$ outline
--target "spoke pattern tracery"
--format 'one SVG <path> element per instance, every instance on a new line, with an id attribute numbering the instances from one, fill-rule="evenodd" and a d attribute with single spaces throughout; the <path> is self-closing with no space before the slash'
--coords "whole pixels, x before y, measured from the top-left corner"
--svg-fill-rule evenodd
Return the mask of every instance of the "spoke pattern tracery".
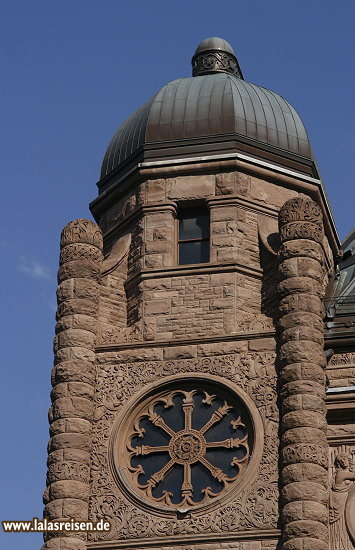
<path id="1" fill-rule="evenodd" d="M 244 422 L 235 409 L 224 400 L 223 404 L 217 408 L 220 399 L 203 391 L 194 389 L 190 391 L 178 390 L 172 391 L 169 395 L 155 399 L 136 420 L 127 445 L 129 453 L 128 467 L 133 477 L 136 486 L 153 502 L 176 507 L 196 506 L 221 494 L 227 486 L 236 480 L 249 461 L 249 436 Z M 211 479 L 215 480 L 220 490 L 215 492 L 210 485 L 200 489 L 202 496 L 195 498 L 192 468 L 196 463 L 202 466 Z M 137 439 L 149 436 L 150 426 L 156 426 L 170 438 L 166 445 L 134 445 Z M 170 490 L 168 485 L 164 485 L 169 474 L 176 467 L 183 467 L 183 475 L 179 489 L 180 498 Z M 156 411 L 159 407 L 165 410 L 169 410 L 178 415 L 182 407 L 183 421 L 183 429 L 174 429 L 169 425 L 169 421 Z M 224 450 L 236 450 L 235 454 L 225 456 L 223 460 L 231 460 L 228 467 L 218 467 L 208 456 L 208 450 Z M 142 464 L 137 463 L 138 457 L 156 456 L 160 454 L 167 461 L 161 468 L 158 460 L 152 464 L 154 472 L 147 476 Z M 212 407 L 209 419 L 199 430 L 194 428 L 194 413 L 198 413 L 198 407 Z M 210 429 L 214 427 L 214 434 L 225 434 L 225 430 L 217 430 L 223 423 L 228 424 L 224 427 L 234 436 L 216 441 L 206 441 Z M 141 423 L 144 418 L 145 424 L 149 428 L 143 428 Z M 155 492 L 160 487 L 160 496 Z"/>

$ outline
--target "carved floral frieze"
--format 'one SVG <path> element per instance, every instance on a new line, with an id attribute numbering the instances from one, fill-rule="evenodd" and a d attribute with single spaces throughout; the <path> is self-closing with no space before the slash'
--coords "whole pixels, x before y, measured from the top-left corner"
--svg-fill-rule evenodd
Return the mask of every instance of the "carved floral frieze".
<path id="1" fill-rule="evenodd" d="M 334 354 L 331 358 L 328 364 L 328 366 L 332 367 L 333 366 L 346 367 L 351 366 L 355 366 L 355 353 L 343 353 L 341 354 Z"/>

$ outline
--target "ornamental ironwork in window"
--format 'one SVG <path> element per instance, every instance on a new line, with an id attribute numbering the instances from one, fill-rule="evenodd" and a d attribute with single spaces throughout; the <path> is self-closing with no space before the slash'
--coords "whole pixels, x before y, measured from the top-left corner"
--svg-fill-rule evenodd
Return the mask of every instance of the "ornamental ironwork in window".
<path id="1" fill-rule="evenodd" d="M 135 414 L 131 414 L 128 422 L 121 422 L 123 428 L 115 439 L 116 470 L 119 474 L 120 481 L 134 493 L 135 497 L 155 507 L 167 509 L 192 509 L 209 504 L 223 495 L 228 493 L 230 489 L 242 481 L 249 467 L 255 445 L 254 428 L 250 413 L 243 402 L 229 389 L 202 379 L 197 382 L 186 382 L 182 381 L 163 391 L 158 392 L 141 402 Z"/>

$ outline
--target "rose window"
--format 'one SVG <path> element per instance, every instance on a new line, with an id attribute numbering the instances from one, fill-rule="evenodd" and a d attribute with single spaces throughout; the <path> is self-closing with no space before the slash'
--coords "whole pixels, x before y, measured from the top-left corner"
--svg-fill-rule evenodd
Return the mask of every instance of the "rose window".
<path id="1" fill-rule="evenodd" d="M 159 507 L 181 509 L 194 507 L 208 503 L 221 495 L 243 477 L 243 473 L 249 464 L 254 442 L 251 418 L 244 404 L 230 391 L 219 386 L 219 389 L 201 380 L 201 390 L 196 383 L 180 383 L 177 388 L 154 395 L 144 401 L 128 423 L 124 422 L 125 452 L 121 446 L 119 463 L 121 475 L 134 491 L 135 495 Z M 118 444 L 124 444 L 121 439 L 116 439 L 116 450 Z"/>

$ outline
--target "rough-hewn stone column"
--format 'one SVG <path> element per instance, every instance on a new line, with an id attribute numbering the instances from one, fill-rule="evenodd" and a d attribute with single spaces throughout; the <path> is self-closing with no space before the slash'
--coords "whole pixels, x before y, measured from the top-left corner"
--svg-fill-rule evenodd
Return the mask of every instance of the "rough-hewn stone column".
<path id="1" fill-rule="evenodd" d="M 328 550 L 327 507 L 328 463 L 328 448 L 325 431 L 326 427 L 325 404 L 325 355 L 323 349 L 323 290 L 324 268 L 322 243 L 323 237 L 322 215 L 317 205 L 305 195 L 287 201 L 281 209 L 279 216 L 279 226 L 281 241 L 279 256 L 279 281 L 281 344 L 279 353 L 281 398 L 281 492 L 282 550 Z"/>
<path id="2" fill-rule="evenodd" d="M 94 348 L 97 326 L 97 316 L 99 296 L 99 284 L 102 260 L 102 234 L 97 225 L 89 220 L 80 219 L 71 222 L 63 229 L 61 237 L 60 268 L 58 274 L 59 285 L 57 292 L 58 305 L 57 314 L 56 336 L 54 344 L 55 358 L 55 365 L 52 376 L 52 406 L 49 414 L 51 439 L 49 445 L 47 488 L 44 494 L 45 516 L 53 520 L 67 520 L 71 518 L 80 521 L 88 520 L 89 472 L 93 407 L 94 362 L 95 358 Z M 83 550 L 85 546 L 86 533 L 68 534 L 49 534 L 43 550 Z"/>

